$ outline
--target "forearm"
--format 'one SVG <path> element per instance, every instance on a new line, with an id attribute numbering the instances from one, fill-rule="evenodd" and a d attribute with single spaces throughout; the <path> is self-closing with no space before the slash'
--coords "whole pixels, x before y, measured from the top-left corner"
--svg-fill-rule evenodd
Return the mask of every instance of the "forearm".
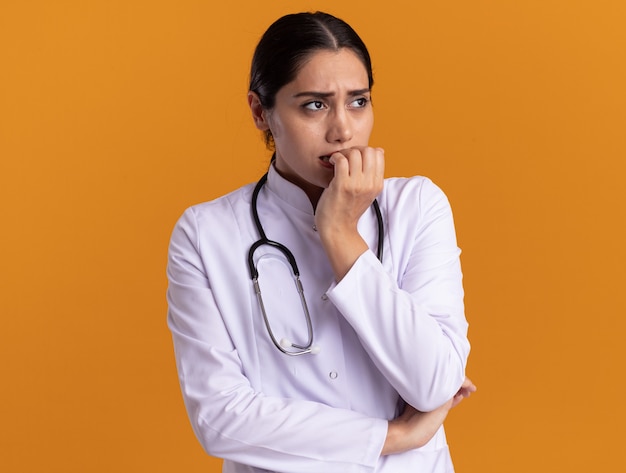
<path id="1" fill-rule="evenodd" d="M 210 330 L 205 330 L 206 325 L 194 327 L 178 312 L 179 304 L 172 303 L 170 307 L 169 324 L 173 337 L 181 389 L 191 423 L 198 439 L 209 454 L 235 462 L 252 465 L 272 471 L 280 471 L 288 465 L 287 471 L 312 471 L 370 473 L 375 468 L 385 436 L 386 421 L 346 409 L 337 408 L 319 402 L 266 394 L 253 386 L 246 375 L 239 354 L 229 343 L 227 335 L 212 316 L 202 318 L 215 320 Z M 181 298 L 170 296 L 172 302 Z"/>
<path id="2" fill-rule="evenodd" d="M 388 423 L 387 435 L 382 450 L 381 455 L 398 454 L 413 449 L 419 448 L 427 444 L 441 427 L 453 402 L 451 399 L 443 405 L 433 411 L 425 413 L 418 411 L 411 406 L 407 405 L 402 415 Z"/>
<path id="3" fill-rule="evenodd" d="M 441 427 L 450 409 L 456 406 L 478 389 L 467 376 L 461 387 L 454 397 L 433 411 L 424 413 L 417 410 L 408 404 L 401 415 L 388 423 L 387 435 L 383 447 L 381 455 L 394 454 L 421 447 L 428 443 Z"/>
<path id="4" fill-rule="evenodd" d="M 386 274 L 373 254 L 367 253 L 360 258 L 341 282 L 327 292 L 330 299 L 358 334 L 361 342 L 372 360 L 381 372 L 408 403 L 424 411 L 433 410 L 451 398 L 462 383 L 469 345 L 465 337 L 467 325 L 461 313 L 433 314 L 415 302 L 410 294 L 400 289 Z"/>
<path id="5" fill-rule="evenodd" d="M 268 396 L 253 390 L 239 370 L 236 353 L 189 345 L 189 340 L 180 339 L 175 333 L 177 362 L 181 376 L 181 387 L 190 419 L 199 440 L 207 452 L 214 456 L 275 471 L 289 465 L 287 471 L 321 471 L 341 473 L 348 471 L 364 473 L 373 471 L 384 440 L 386 421 L 369 417 L 349 410 L 334 408 L 317 402 Z M 200 368 L 194 360 L 187 360 L 191 354 L 202 354 L 203 362 Z"/>
<path id="6" fill-rule="evenodd" d="M 334 273 L 336 282 L 341 281 L 361 255 L 368 250 L 368 246 L 356 228 L 342 228 L 337 225 L 330 225 L 319 232 L 321 241 Z"/>

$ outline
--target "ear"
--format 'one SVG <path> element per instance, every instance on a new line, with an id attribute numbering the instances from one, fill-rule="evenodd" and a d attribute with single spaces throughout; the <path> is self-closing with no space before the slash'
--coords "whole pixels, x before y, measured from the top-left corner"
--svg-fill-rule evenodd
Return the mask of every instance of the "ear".
<path id="1" fill-rule="evenodd" d="M 258 96 L 255 92 L 250 91 L 247 96 L 248 104 L 250 108 L 255 126 L 260 130 L 263 131 L 269 130 L 269 124 L 267 120 L 267 115 L 266 111 L 261 104 L 260 100 Z"/>

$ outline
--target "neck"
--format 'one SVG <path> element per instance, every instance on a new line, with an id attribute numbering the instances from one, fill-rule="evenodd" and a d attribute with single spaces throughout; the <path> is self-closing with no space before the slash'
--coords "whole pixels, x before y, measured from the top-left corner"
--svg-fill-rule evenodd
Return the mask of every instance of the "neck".
<path id="1" fill-rule="evenodd" d="M 309 199 L 311 203 L 313 210 L 315 211 L 319 200 L 324 190 L 324 188 L 316 186 L 304 180 L 286 173 L 282 172 L 274 162 L 274 166 L 278 174 L 286 180 L 299 187 L 306 195 Z"/>

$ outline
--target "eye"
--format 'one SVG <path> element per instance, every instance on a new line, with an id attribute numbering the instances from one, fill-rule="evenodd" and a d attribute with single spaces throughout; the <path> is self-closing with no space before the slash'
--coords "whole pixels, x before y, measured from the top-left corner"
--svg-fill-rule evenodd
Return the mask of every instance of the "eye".
<path id="1" fill-rule="evenodd" d="M 324 109 L 324 103 L 320 101 L 313 101 L 303 105 L 304 109 L 316 111 Z"/>
<path id="2" fill-rule="evenodd" d="M 363 108 L 368 105 L 369 99 L 365 97 L 364 97 L 359 97 L 350 103 L 350 107 L 353 108 Z"/>

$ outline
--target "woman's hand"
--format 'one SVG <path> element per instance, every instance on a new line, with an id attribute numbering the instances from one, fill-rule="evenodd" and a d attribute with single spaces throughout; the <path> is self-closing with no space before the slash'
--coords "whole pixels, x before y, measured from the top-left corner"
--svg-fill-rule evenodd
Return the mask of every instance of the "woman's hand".
<path id="1" fill-rule="evenodd" d="M 463 399 L 468 397 L 478 389 L 469 378 L 465 376 L 465 379 L 461 387 L 452 400 L 452 407 L 454 407 L 460 403 Z"/>
<path id="2" fill-rule="evenodd" d="M 430 412 L 421 412 L 409 405 L 407 405 L 401 415 L 395 419 L 389 422 L 387 437 L 385 441 L 381 455 L 387 455 L 406 451 L 424 446 L 432 438 L 443 423 L 450 409 L 456 406 L 465 398 L 470 396 L 472 392 L 476 392 L 476 387 L 468 377 L 453 398 L 440 407 Z"/>
<path id="3" fill-rule="evenodd" d="M 454 401 L 450 400 L 440 407 L 430 412 L 420 412 L 408 404 L 401 415 L 395 419 L 389 422 L 387 436 L 382 450 L 381 455 L 387 455 L 399 453 L 424 446 L 435 434 L 443 423 Z"/>
<path id="4" fill-rule="evenodd" d="M 358 220 L 371 205 L 376 196 L 382 191 L 384 176 L 384 152 L 381 148 L 355 147 L 333 153 L 329 160 L 334 166 L 334 177 L 319 199 L 316 209 L 315 221 L 322 243 L 331 263 L 337 281 L 341 280 L 358 258 L 369 247 L 358 233 L 357 226 Z"/>

